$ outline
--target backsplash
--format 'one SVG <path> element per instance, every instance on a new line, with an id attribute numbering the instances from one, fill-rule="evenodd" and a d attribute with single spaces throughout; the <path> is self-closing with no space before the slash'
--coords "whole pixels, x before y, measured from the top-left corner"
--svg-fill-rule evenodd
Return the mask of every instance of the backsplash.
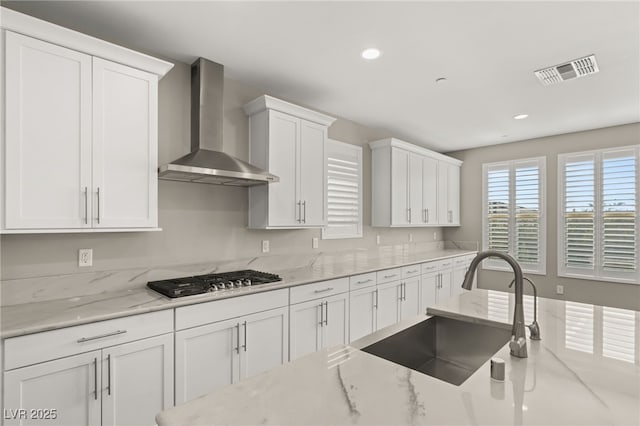
<path id="1" fill-rule="evenodd" d="M 371 254 L 372 250 L 358 249 L 328 252 L 319 252 L 312 254 L 265 255 L 256 257 L 233 260 L 171 265 L 151 268 L 140 268 L 118 269 L 75 274 L 66 274 L 7 280 L 1 282 L 1 306 L 6 306 L 27 303 L 112 292 L 145 286 L 148 281 L 186 276 L 245 269 L 253 269 L 276 273 L 280 270 L 289 270 L 306 267 L 316 267 L 325 269 L 332 264 L 351 264 L 357 267 L 361 256 L 363 263 Z M 408 251 L 430 251 L 444 248 L 476 250 L 478 245 L 474 242 L 457 243 L 440 241 L 425 243 L 411 243 L 383 246 L 373 249 L 379 256 L 392 259 L 396 254 L 400 260 Z"/>

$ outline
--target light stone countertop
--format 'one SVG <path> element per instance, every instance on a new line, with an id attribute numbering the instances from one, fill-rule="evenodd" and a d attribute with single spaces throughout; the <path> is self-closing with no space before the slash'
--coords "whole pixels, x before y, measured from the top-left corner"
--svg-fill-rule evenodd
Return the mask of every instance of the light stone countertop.
<path id="1" fill-rule="evenodd" d="M 455 386 L 356 349 L 427 318 L 422 316 L 381 331 L 350 345 L 323 350 L 160 413 L 156 419 L 160 426 L 187 425 L 245 425 L 256 424 L 281 425 L 639 425 L 640 419 L 639 312 L 540 298 L 538 308 L 542 341 L 527 340 L 529 358 L 511 358 L 507 344 L 494 355 L 505 360 L 506 375 L 505 382 L 491 381 L 489 360 L 460 386 Z M 429 310 L 442 316 L 495 325 L 509 329 L 513 306 L 513 296 L 502 292 L 473 289 Z M 626 315 L 636 329 L 625 336 L 617 327 Z M 525 312 L 531 311 L 531 298 L 525 296 Z M 618 345 L 617 353 L 612 350 L 611 341 Z"/>
<path id="2" fill-rule="evenodd" d="M 324 254 L 321 261 L 310 260 L 304 267 L 284 269 L 275 261 L 271 264 L 264 261 L 259 265 L 260 269 L 280 275 L 283 281 L 258 286 L 172 299 L 163 296 L 149 289 L 142 283 L 130 288 L 124 288 L 113 291 L 106 290 L 102 293 L 80 296 L 74 296 L 37 302 L 16 304 L 0 307 L 0 338 L 7 338 L 104 320 L 150 312 L 284 288 L 374 271 L 474 253 L 473 250 L 445 249 L 435 250 L 364 250 L 332 254 Z M 234 263 L 235 270 L 255 268 L 255 264 L 249 260 L 244 263 Z M 216 271 L 219 265 L 211 265 L 210 270 Z M 180 276 L 190 276 L 188 272 Z"/>

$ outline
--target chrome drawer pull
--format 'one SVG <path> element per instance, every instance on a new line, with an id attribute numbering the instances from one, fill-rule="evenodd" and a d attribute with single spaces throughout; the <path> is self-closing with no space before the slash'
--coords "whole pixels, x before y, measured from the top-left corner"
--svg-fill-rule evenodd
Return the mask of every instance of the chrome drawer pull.
<path id="1" fill-rule="evenodd" d="M 411 274 L 416 273 L 419 271 L 417 270 L 410 270 L 412 271 L 407 271 L 407 273 Z"/>
<path id="2" fill-rule="evenodd" d="M 321 293 L 333 290 L 335 289 L 333 287 L 329 287 L 321 290 L 314 290 L 314 293 Z"/>
<path id="3" fill-rule="evenodd" d="M 384 275 L 384 278 L 387 279 L 392 278 L 396 276 L 397 276 L 397 274 L 394 274 L 390 275 Z"/>
<path id="4" fill-rule="evenodd" d="M 373 281 L 371 280 L 373 279 L 366 279 L 368 280 L 358 281 L 357 280 L 357 284 L 363 284 L 369 282 Z"/>
<path id="5" fill-rule="evenodd" d="M 77 340 L 77 343 L 81 343 L 94 340 L 103 338 L 110 337 L 122 334 L 127 333 L 127 330 L 116 330 L 116 331 L 100 335 L 89 337 L 84 337 Z"/>

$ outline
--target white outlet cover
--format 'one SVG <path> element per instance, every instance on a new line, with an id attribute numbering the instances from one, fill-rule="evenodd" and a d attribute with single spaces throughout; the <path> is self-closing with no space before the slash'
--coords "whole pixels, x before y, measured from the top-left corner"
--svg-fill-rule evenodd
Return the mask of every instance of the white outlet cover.
<path id="1" fill-rule="evenodd" d="M 81 267 L 85 267 L 92 266 L 92 249 L 79 249 L 78 252 L 78 266 Z"/>
<path id="2" fill-rule="evenodd" d="M 556 288 L 556 293 L 560 295 L 563 295 L 564 293 L 564 286 L 562 285 L 557 285 Z"/>
<path id="3" fill-rule="evenodd" d="M 268 253 L 270 249 L 270 247 L 269 240 L 262 240 L 262 252 L 264 253 Z"/>
<path id="4" fill-rule="evenodd" d="M 379 245 L 381 240 L 380 235 L 376 235 L 376 244 L 378 244 Z"/>
<path id="5" fill-rule="evenodd" d="M 313 237 L 312 240 L 312 248 L 317 249 L 319 245 L 319 238 L 317 237 Z"/>

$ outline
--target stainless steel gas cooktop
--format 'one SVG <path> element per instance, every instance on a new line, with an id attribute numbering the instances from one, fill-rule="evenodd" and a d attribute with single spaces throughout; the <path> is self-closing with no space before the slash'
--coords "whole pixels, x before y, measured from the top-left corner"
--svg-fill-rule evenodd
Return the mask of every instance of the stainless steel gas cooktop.
<path id="1" fill-rule="evenodd" d="M 251 270 L 241 270 L 232 272 L 218 273 L 187 277 L 155 281 L 148 282 L 147 287 L 168 297 L 175 298 L 230 289 L 245 287 L 281 281 L 279 275 Z"/>

